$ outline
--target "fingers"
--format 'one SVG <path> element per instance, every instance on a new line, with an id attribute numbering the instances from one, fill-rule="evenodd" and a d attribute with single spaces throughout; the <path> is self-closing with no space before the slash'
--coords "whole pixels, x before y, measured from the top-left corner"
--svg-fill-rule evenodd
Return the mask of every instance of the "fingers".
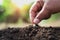
<path id="1" fill-rule="evenodd" d="M 30 10 L 30 19 L 33 24 L 33 21 L 37 14 L 41 9 L 43 5 L 43 1 L 38 1 L 34 3 Z"/>
<path id="2" fill-rule="evenodd" d="M 51 15 L 50 9 L 49 11 L 45 4 L 44 5 L 41 11 L 38 13 L 33 22 L 36 24 L 38 24 L 41 20 L 46 19 L 48 19 Z"/>

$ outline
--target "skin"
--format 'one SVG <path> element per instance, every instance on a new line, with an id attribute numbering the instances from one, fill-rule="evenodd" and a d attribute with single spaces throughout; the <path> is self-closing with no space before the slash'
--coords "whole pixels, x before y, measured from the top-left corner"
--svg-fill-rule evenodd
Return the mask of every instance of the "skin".
<path id="1" fill-rule="evenodd" d="M 30 10 L 30 18 L 32 23 L 37 24 L 43 20 L 46 19 L 48 19 L 53 13 L 60 12 L 60 0 L 37 0 L 32 6 Z"/>

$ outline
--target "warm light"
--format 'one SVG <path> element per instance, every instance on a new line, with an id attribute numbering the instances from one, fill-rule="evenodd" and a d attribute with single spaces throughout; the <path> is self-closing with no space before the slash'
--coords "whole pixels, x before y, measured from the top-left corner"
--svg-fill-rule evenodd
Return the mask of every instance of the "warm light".
<path id="1" fill-rule="evenodd" d="M 26 4 L 30 4 L 32 2 L 36 0 L 12 0 L 12 3 L 16 4 L 18 7 L 21 7 Z"/>

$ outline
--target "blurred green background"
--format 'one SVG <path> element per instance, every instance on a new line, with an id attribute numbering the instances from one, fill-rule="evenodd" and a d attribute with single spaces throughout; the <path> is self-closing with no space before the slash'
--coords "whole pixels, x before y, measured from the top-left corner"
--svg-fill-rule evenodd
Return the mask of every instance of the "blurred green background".
<path id="1" fill-rule="evenodd" d="M 12 27 L 20 27 L 31 24 L 30 22 L 29 15 L 29 10 L 31 6 L 36 0 L 0 0 L 0 22 L 1 28 Z M 52 15 L 49 19 L 41 21 L 39 25 L 44 26 L 60 26 L 60 13 L 59 13 Z"/>

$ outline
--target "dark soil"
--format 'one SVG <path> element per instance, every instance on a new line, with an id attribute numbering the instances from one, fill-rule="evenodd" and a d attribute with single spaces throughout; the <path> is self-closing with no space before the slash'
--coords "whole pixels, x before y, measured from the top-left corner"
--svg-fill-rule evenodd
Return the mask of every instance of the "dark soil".
<path id="1" fill-rule="evenodd" d="M 2 30 L 0 30 L 0 40 L 60 40 L 60 28 L 56 27 L 57 28 L 49 27 L 41 27 L 37 25 L 35 26 L 30 25 L 29 27 L 23 28 L 10 28 Z"/>

